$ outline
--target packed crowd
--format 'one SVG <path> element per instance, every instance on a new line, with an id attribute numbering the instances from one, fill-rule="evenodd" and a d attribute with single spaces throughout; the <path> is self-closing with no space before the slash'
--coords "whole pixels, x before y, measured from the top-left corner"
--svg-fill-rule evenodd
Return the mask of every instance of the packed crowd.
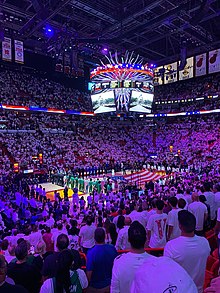
<path id="1" fill-rule="evenodd" d="M 173 83 L 161 86 L 156 86 L 155 89 L 155 100 L 158 101 L 169 101 L 179 99 L 179 100 L 183 99 L 203 97 L 205 96 L 207 97 L 211 95 L 220 95 L 220 85 L 219 87 L 220 79 L 220 74 L 218 73 L 216 74 L 205 76 L 190 79 L 183 81 Z"/>
<path id="2" fill-rule="evenodd" d="M 161 104 L 154 104 L 154 111 L 160 113 L 176 112 L 187 111 L 210 110 L 215 109 L 219 109 L 220 105 L 220 88 L 219 84 L 220 78 L 220 73 L 212 75 L 201 77 L 195 79 L 191 79 L 174 83 L 155 87 L 154 102 L 158 102 Z M 179 103 L 170 103 L 175 100 L 179 100 Z M 198 98 L 204 98 L 204 100 L 195 100 Z"/>
<path id="3" fill-rule="evenodd" d="M 204 236 L 206 231 L 215 226 L 215 233 L 220 232 L 220 189 L 219 174 L 215 176 L 211 173 L 204 173 L 200 180 L 196 174 L 176 176 L 175 180 L 168 179 L 161 185 L 157 182 L 149 182 L 140 195 L 134 190 L 129 187 L 115 191 L 107 188 L 108 180 L 100 191 L 95 186 L 87 198 L 77 196 L 79 191 L 75 188 L 72 200 L 68 199 L 66 192 L 63 201 L 55 191 L 53 203 L 45 197 L 45 191 L 40 185 L 30 186 L 21 183 L 19 190 L 6 183 L 0 186 L 0 206 L 1 210 L 0 225 L 1 242 L 0 247 L 0 261 L 2 292 L 82 292 L 86 288 L 87 292 L 135 293 L 140 292 L 167 292 L 173 288 L 177 288 L 179 292 L 202 293 L 205 277 L 206 263 L 211 251 L 209 243 Z M 164 249 L 163 256 L 156 257 L 144 251 L 148 247 L 153 250 L 157 248 Z M 219 278 L 211 283 L 214 289 L 207 288 L 205 292 L 218 292 Z"/>
<path id="4" fill-rule="evenodd" d="M 62 85 L 51 80 L 46 79 L 36 74 L 32 74 L 19 71 L 6 70 L 2 69 L 0 72 L 0 84 L 1 88 L 0 97 L 0 103 L 12 105 L 33 106 L 63 109 L 72 109 L 80 111 L 92 111 L 92 107 L 90 95 L 84 92 L 80 92 L 72 88 L 67 88 Z M 206 76 L 161 86 L 155 86 L 155 93 L 154 102 L 160 102 L 160 104 L 154 104 L 153 109 L 154 113 L 163 113 L 183 111 L 192 111 L 218 109 L 220 105 L 220 91 L 219 84 L 220 74 L 214 74 L 212 75 Z M 179 103 L 163 103 L 164 101 L 169 102 L 167 101 L 179 100 Z M 189 100 L 193 99 L 193 101 L 181 102 L 183 100 Z M 196 98 L 204 98 L 204 100 L 196 100 Z M 211 99 L 208 97 L 216 97 Z"/>
<path id="5" fill-rule="evenodd" d="M 0 94 L 0 103 L 5 104 L 12 105 L 29 106 L 33 106 L 49 108 L 68 109 L 72 109 L 80 111 L 87 110 L 91 110 L 91 102 L 90 97 L 87 93 L 76 90 L 72 88 L 67 88 L 60 84 L 53 81 L 42 78 L 37 75 L 30 74 L 18 71 L 2 70 L 4 71 L 0 71 L 0 85 L 1 89 Z"/>
<path id="6" fill-rule="evenodd" d="M 156 166 L 157 169 L 168 171 L 173 168 L 186 170 L 196 170 L 198 173 L 206 168 L 218 168 L 220 161 L 220 127 L 218 115 L 214 116 L 188 117 L 177 120 L 156 120 L 152 125 L 144 124 L 142 120 L 138 121 L 119 121 L 104 117 L 82 117 L 77 120 L 73 120 L 72 116 L 34 114 L 30 115 L 4 111 L 3 113 L 7 131 L 1 132 L 1 146 L 8 151 L 2 154 L 5 155 L 9 154 L 13 161 L 18 162 L 23 169 L 30 169 L 35 168 L 35 163 L 32 158 L 42 152 L 44 167 L 48 170 L 55 168 L 59 170 L 70 170 L 78 168 L 97 168 L 120 171 L 128 164 L 128 169 L 142 169 L 143 165 L 147 165 Z M 1 164 L 5 165 L 0 169 L 10 168 L 9 159 L 4 159 Z M 138 164 L 139 168 L 134 167 Z M 10 113 L 8 117 L 6 113 Z"/>
<path id="7" fill-rule="evenodd" d="M 76 119 L 71 116 L 20 113 L 1 110 L 0 157 L 0 292 L 61 293 L 83 292 L 92 293 L 144 293 L 149 292 L 156 293 L 167 292 L 202 293 L 205 279 L 206 264 L 212 249 L 204 234 L 214 227 L 220 243 L 220 125 L 218 116 L 197 116 L 168 120 L 154 120 L 151 124 L 143 123 L 143 120 L 119 120 L 109 117 L 80 117 Z M 12 162 L 19 162 L 21 169 L 31 169 L 37 167 L 33 157 L 43 153 L 43 166 L 49 171 L 52 167 L 59 171 L 90 169 L 89 175 L 97 174 L 104 167 L 105 171 L 117 168 L 124 171 L 128 168 L 137 170 L 143 168 L 165 170 L 173 176 L 160 181 L 147 183 L 139 190 L 131 187 L 117 184 L 114 189 L 108 178 L 104 178 L 102 184 L 98 180 L 91 183 L 86 196 L 79 196 L 77 187 L 81 188 L 74 183 L 72 199 L 68 199 L 68 185 L 65 186 L 63 200 L 58 192 L 54 192 L 54 201 L 47 199 L 45 189 L 39 184 L 29 186 L 26 181 L 18 177 L 10 178 Z M 12 104 L 37 105 L 48 107 L 67 108 L 76 108 L 73 103 L 72 95 L 82 94 L 64 88 L 60 85 L 43 80 L 39 78 L 15 72 L 0 73 L 1 93 L 1 102 Z M 205 292 L 220 292 L 220 278 L 213 280 Z M 156 257 L 146 252 L 147 247 L 149 252 L 157 250 L 160 257 Z M 220 90 L 214 82 L 211 90 Z M 59 98 L 65 94 L 67 98 L 63 101 Z"/>

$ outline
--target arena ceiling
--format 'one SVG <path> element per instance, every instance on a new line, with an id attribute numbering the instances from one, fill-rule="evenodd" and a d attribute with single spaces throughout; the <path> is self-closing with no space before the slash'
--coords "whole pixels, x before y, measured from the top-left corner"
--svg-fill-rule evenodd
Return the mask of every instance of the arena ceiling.
<path id="1" fill-rule="evenodd" d="M 101 51 L 104 47 L 121 52 L 127 49 L 141 55 L 147 60 L 158 64 L 177 59 L 180 53 L 181 48 L 186 47 L 188 55 L 202 52 L 217 48 L 220 44 L 220 0 L 206 0 L 127 0 L 6 0 L 0 0 L 0 23 L 1 35 L 16 37 L 24 41 L 26 48 L 47 54 L 56 54 L 66 50 L 77 50 L 89 58 L 100 58 Z"/>

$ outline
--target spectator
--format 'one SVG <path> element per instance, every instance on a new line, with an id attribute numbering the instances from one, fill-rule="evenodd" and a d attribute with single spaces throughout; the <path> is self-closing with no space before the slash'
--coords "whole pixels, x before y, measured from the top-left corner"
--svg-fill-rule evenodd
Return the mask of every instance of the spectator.
<path id="1" fill-rule="evenodd" d="M 50 278 L 46 280 L 43 284 L 41 288 L 40 293 L 45 293 L 64 292 L 69 293 L 80 292 L 78 293 L 83 292 L 83 289 L 87 288 L 88 284 L 88 281 L 86 275 L 84 271 L 80 269 L 74 270 L 73 271 L 72 266 L 74 262 L 74 257 L 71 251 L 69 250 L 63 250 L 59 255 L 57 261 L 57 272 L 54 278 Z"/>
<path id="2" fill-rule="evenodd" d="M 199 236 L 204 236 L 204 224 L 208 217 L 208 211 L 206 205 L 199 201 L 199 198 L 198 193 L 194 192 L 192 195 L 192 202 L 188 207 L 188 211 L 192 213 L 195 216 L 196 220 L 196 225 L 195 234 Z"/>
<path id="3" fill-rule="evenodd" d="M 132 222 L 130 217 L 126 217 L 124 222 L 125 226 L 120 230 L 119 231 L 115 247 L 116 247 L 117 250 L 126 250 L 131 248 L 130 242 L 128 240 L 128 230 Z"/>
<path id="4" fill-rule="evenodd" d="M 14 280 L 16 284 L 21 285 L 25 288 L 30 292 L 32 293 L 39 292 L 40 285 L 41 275 L 37 268 L 33 265 L 31 265 L 27 263 L 28 250 L 27 242 L 23 240 L 18 245 L 15 250 L 15 253 L 17 260 L 15 263 L 10 263 L 8 266 L 8 276 Z"/>
<path id="5" fill-rule="evenodd" d="M 0 288 L 0 292 L 15 293 L 28 293 L 28 291 L 23 287 L 19 285 L 13 285 L 8 283 L 7 280 L 6 276 L 7 274 L 7 265 L 5 259 L 3 255 L 0 255 L 0 284 L 1 284 Z"/>
<path id="6" fill-rule="evenodd" d="M 172 260 L 166 257 L 161 257 L 159 258 L 150 258 L 145 261 L 139 268 L 136 272 L 133 283 L 132 284 L 131 293 L 144 293 L 148 292 L 157 293 L 162 292 L 166 293 L 167 292 L 190 293 L 199 293 L 192 279 L 182 267 Z"/>
<path id="7" fill-rule="evenodd" d="M 42 237 L 44 242 L 45 242 L 46 246 L 46 251 L 49 252 L 53 252 L 54 250 L 54 245 L 52 240 L 52 236 L 53 236 L 51 232 L 51 228 L 47 226 L 46 226 L 45 230 L 46 230 Z"/>
<path id="8" fill-rule="evenodd" d="M 86 267 L 88 280 L 89 282 L 89 286 L 86 293 L 102 293 L 109 292 L 112 275 L 112 269 L 114 260 L 117 255 L 117 252 L 114 246 L 105 243 L 105 232 L 103 228 L 97 228 L 95 231 L 95 237 L 96 245 L 92 249 L 88 251 L 87 258 L 87 263 Z"/>
<path id="9" fill-rule="evenodd" d="M 210 207 L 210 211 L 211 223 L 212 227 L 214 226 L 216 217 L 216 213 L 215 200 L 215 196 L 213 192 L 211 191 L 211 187 L 209 182 L 205 182 L 204 185 L 204 190 L 205 190 L 204 194 L 206 198 L 207 202 L 207 203 Z"/>
<path id="10" fill-rule="evenodd" d="M 156 203 L 156 207 L 157 209 L 156 214 L 151 215 L 148 220 L 147 226 L 149 247 L 152 248 L 157 248 L 157 247 L 161 248 L 165 246 L 166 242 L 166 233 L 167 215 L 163 213 L 164 203 L 162 200 L 157 200 Z"/>
<path id="11" fill-rule="evenodd" d="M 208 241 L 203 237 L 196 236 L 194 232 L 196 227 L 196 219 L 194 215 L 187 211 L 183 210 L 178 213 L 179 224 L 181 231 L 181 236 L 168 242 L 164 249 L 164 256 L 170 257 L 183 267 L 186 271 L 192 278 L 196 285 L 199 293 L 203 293 L 203 288 L 207 258 L 210 253 L 210 247 Z"/>
<path id="12" fill-rule="evenodd" d="M 86 220 L 86 225 L 82 227 L 81 228 L 79 234 L 79 246 L 82 247 L 84 253 L 87 254 L 87 253 L 89 249 L 94 247 L 95 243 L 94 236 L 95 229 L 96 229 L 94 225 L 93 224 L 93 220 L 89 215 Z"/>
<path id="13" fill-rule="evenodd" d="M 69 240 L 67 235 L 63 234 L 62 234 L 57 237 L 57 245 L 56 243 L 57 249 L 59 251 L 57 251 L 50 255 L 46 257 L 44 262 L 42 271 L 42 275 L 44 279 L 51 278 L 55 277 L 55 276 L 57 273 L 57 260 L 60 252 L 68 248 L 69 244 Z"/>
<path id="14" fill-rule="evenodd" d="M 130 292 L 131 288 L 132 281 L 133 281 L 136 270 L 142 265 L 145 260 L 149 258 L 154 258 L 145 252 L 144 247 L 146 240 L 146 231 L 142 225 L 137 221 L 133 221 L 128 230 L 128 240 L 131 245 L 131 249 L 128 253 L 120 255 L 115 259 L 112 274 L 111 289 L 111 293 L 125 293 Z"/>
<path id="15" fill-rule="evenodd" d="M 178 201 L 176 197 L 171 197 L 168 199 L 169 205 L 170 205 L 172 209 L 168 214 L 167 224 L 168 226 L 167 239 L 168 241 L 176 238 L 180 236 L 181 232 L 179 228 L 178 215 L 179 210 L 177 207 L 177 205 Z"/>

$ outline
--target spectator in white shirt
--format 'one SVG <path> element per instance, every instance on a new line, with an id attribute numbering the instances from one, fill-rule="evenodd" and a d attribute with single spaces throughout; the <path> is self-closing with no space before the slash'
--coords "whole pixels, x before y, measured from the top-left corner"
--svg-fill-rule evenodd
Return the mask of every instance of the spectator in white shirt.
<path id="1" fill-rule="evenodd" d="M 59 223 L 57 227 L 57 230 L 52 232 L 53 236 L 52 235 L 52 239 L 51 239 L 54 244 L 54 251 L 58 251 L 57 246 L 57 239 L 59 235 L 63 234 L 67 235 L 67 231 L 64 229 L 63 228 L 63 224 L 61 223 Z"/>
<path id="2" fill-rule="evenodd" d="M 174 261 L 166 257 L 153 257 L 146 260 L 139 268 L 136 272 L 132 285 L 130 293 L 169 293 L 173 292 L 184 293 L 199 293 L 192 279 L 183 268 Z"/>
<path id="3" fill-rule="evenodd" d="M 120 230 L 119 231 L 118 236 L 115 247 L 116 247 L 116 250 L 126 250 L 131 248 L 130 242 L 128 240 L 128 230 L 132 222 L 130 217 L 126 217 L 124 222 L 125 226 Z"/>
<path id="4" fill-rule="evenodd" d="M 214 188 L 215 190 L 215 200 L 216 208 L 218 209 L 220 206 L 220 183 L 219 183 L 217 184 L 216 184 Z"/>
<path id="5" fill-rule="evenodd" d="M 210 212 L 211 222 L 212 226 L 214 223 L 214 219 L 215 221 L 217 208 L 215 205 L 215 196 L 213 192 L 211 191 L 211 187 L 209 182 L 205 182 L 204 185 L 204 190 L 205 190 L 204 194 L 206 198 L 207 202 L 207 203 L 210 207 Z"/>
<path id="6" fill-rule="evenodd" d="M 164 255 L 171 258 L 183 267 L 186 271 L 192 278 L 196 285 L 199 293 L 203 293 L 203 287 L 205 275 L 205 271 L 207 259 L 210 253 L 210 247 L 208 241 L 203 237 L 198 236 L 194 233 L 196 226 L 196 219 L 194 215 L 188 211 L 184 210 L 178 212 L 179 225 L 181 230 L 181 236 L 168 242 L 164 249 Z"/>
<path id="7" fill-rule="evenodd" d="M 166 242 L 166 230 L 167 220 L 168 216 L 167 215 L 163 213 L 164 203 L 162 200 L 157 200 L 156 203 L 156 207 L 157 209 L 156 214 L 151 215 L 149 218 L 147 225 L 148 237 L 149 247 L 152 248 L 162 248 L 165 246 Z"/>
<path id="8" fill-rule="evenodd" d="M 86 225 L 82 227 L 81 228 L 79 233 L 79 237 L 78 242 L 79 240 L 79 246 L 82 247 L 83 251 L 83 252 L 87 254 L 87 251 L 95 245 L 94 233 L 96 229 L 97 228 L 93 225 L 93 221 L 92 217 L 88 216 L 86 220 Z"/>
<path id="9" fill-rule="evenodd" d="M 33 232 L 28 236 L 27 240 L 29 240 L 30 244 L 34 246 L 35 250 L 36 249 L 38 242 L 42 241 L 42 235 L 40 231 L 39 232 L 37 226 L 33 226 Z"/>
<path id="10" fill-rule="evenodd" d="M 208 217 L 208 212 L 207 208 L 205 204 L 199 201 L 199 197 L 198 193 L 194 192 L 192 195 L 192 201 L 193 201 L 188 207 L 188 211 L 192 213 L 195 216 L 196 220 L 196 227 L 195 231 L 196 235 L 200 236 L 204 236 L 204 224 Z"/>
<path id="11" fill-rule="evenodd" d="M 181 235 L 181 231 L 179 227 L 178 216 L 178 212 L 181 210 L 177 208 L 177 205 L 178 201 L 176 197 L 171 197 L 168 199 L 169 205 L 170 205 L 172 209 L 168 214 L 167 224 L 168 226 L 167 235 L 167 239 L 168 241 L 172 239 L 174 239 L 180 236 Z"/>
<path id="12" fill-rule="evenodd" d="M 147 223 L 146 216 L 145 218 L 143 213 L 142 215 L 142 209 L 140 208 L 137 210 L 134 209 L 128 216 L 131 218 L 132 222 L 135 221 L 137 221 L 140 222 L 145 228 Z"/>
<path id="13" fill-rule="evenodd" d="M 133 221 L 128 230 L 128 241 L 130 242 L 131 246 L 130 252 L 126 253 L 127 254 L 122 254 L 115 259 L 112 274 L 111 288 L 110 293 L 126 293 L 130 292 L 132 282 L 136 271 L 139 266 L 142 265 L 145 260 L 151 258 L 155 258 L 144 251 L 144 247 L 146 240 L 146 231 L 144 227 L 137 221 Z"/>

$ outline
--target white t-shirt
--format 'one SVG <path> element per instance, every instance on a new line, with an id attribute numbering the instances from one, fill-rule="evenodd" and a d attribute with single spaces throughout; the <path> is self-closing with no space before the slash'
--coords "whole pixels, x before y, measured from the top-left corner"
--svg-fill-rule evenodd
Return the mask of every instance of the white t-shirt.
<path id="1" fill-rule="evenodd" d="M 166 242 L 166 228 L 167 220 L 168 216 L 165 214 L 159 214 L 157 213 L 150 216 L 147 225 L 147 230 L 151 231 L 151 235 L 149 245 L 152 248 L 161 248 L 165 246 Z"/>
<path id="2" fill-rule="evenodd" d="M 179 209 L 172 209 L 168 214 L 167 224 L 168 226 L 172 226 L 173 228 L 173 230 L 170 236 L 170 240 L 173 239 L 174 239 L 180 236 L 181 235 L 181 231 L 179 227 L 178 214 L 178 212 L 181 210 Z"/>
<path id="3" fill-rule="evenodd" d="M 145 252 L 145 253 L 138 254 L 129 252 L 128 253 L 119 255 L 114 261 L 114 263 L 112 273 L 111 288 L 110 292 L 113 293 L 126 293 L 130 292 L 131 285 L 136 271 L 143 263 L 146 259 L 150 258 L 154 258 L 154 256 L 152 256 Z"/>
<path id="4" fill-rule="evenodd" d="M 42 242 L 42 235 L 40 231 L 36 232 L 34 232 L 29 235 L 28 238 L 29 241 L 31 245 L 33 245 L 35 248 L 36 250 L 37 245 L 41 240 Z"/>
<path id="5" fill-rule="evenodd" d="M 210 208 L 210 216 L 211 220 L 214 220 L 216 216 L 216 211 L 217 207 L 215 205 L 215 196 L 213 192 L 207 191 L 209 192 L 204 192 L 204 194 L 206 198 L 207 202 L 205 203 L 209 204 Z"/>
<path id="6" fill-rule="evenodd" d="M 51 278 L 49 279 L 47 279 L 43 284 L 40 290 L 40 293 L 53 293 L 55 292 L 53 284 L 53 279 Z M 84 271 L 80 269 L 77 269 L 77 271 L 79 278 L 80 283 L 83 289 L 87 288 L 88 284 L 88 280 Z M 75 288 L 72 289 L 74 290 L 70 290 L 70 293 L 74 293 L 75 292 Z M 72 273 L 74 272 L 70 271 L 70 277 L 74 274 Z"/>
<path id="7" fill-rule="evenodd" d="M 143 214 L 141 213 L 143 212 L 139 212 L 135 210 L 133 211 L 127 216 L 131 218 L 132 222 L 137 221 L 143 225 L 145 229 L 147 221 Z"/>
<path id="8" fill-rule="evenodd" d="M 189 237 L 181 236 L 173 240 L 169 241 L 166 245 L 164 249 L 164 256 L 170 257 L 182 266 L 188 273 L 192 278 L 196 285 L 199 293 L 203 293 L 203 288 L 205 273 L 207 259 L 210 253 L 210 247 L 208 242 L 206 238 L 194 235 L 194 237 Z"/>
<path id="9" fill-rule="evenodd" d="M 208 211 L 206 205 L 201 202 L 198 202 L 196 201 L 188 205 L 188 211 L 190 212 L 195 216 L 196 220 L 196 231 L 202 231 L 204 226 L 204 218 L 206 213 L 207 215 Z"/>
<path id="10" fill-rule="evenodd" d="M 173 292 L 184 293 L 199 293 L 192 279 L 183 268 L 170 258 L 166 257 L 154 257 L 146 260 L 137 270 L 132 283 L 131 289 L 128 293 L 169 293 Z"/>
<path id="11" fill-rule="evenodd" d="M 94 234 L 94 233 L 96 229 L 94 225 L 88 226 L 89 225 L 84 225 L 86 226 L 81 227 L 79 234 L 79 237 L 82 237 L 81 242 L 82 247 L 87 248 L 91 248 L 95 245 Z"/>
<path id="12" fill-rule="evenodd" d="M 216 192 L 215 194 L 215 198 L 216 208 L 218 209 L 220 206 L 220 192 Z"/>
<path id="13" fill-rule="evenodd" d="M 128 232 L 129 226 L 126 226 L 119 231 L 115 247 L 116 247 L 116 250 L 123 250 L 130 249 L 131 247 L 130 243 L 128 241 Z"/>
<path id="14" fill-rule="evenodd" d="M 148 211 L 148 214 L 146 216 L 146 221 L 147 223 L 151 215 L 156 214 L 157 210 L 155 209 L 150 209 L 152 210 Z"/>
<path id="15" fill-rule="evenodd" d="M 183 198 L 184 198 L 187 204 L 190 204 L 192 202 L 192 198 L 190 194 L 185 194 Z"/>

